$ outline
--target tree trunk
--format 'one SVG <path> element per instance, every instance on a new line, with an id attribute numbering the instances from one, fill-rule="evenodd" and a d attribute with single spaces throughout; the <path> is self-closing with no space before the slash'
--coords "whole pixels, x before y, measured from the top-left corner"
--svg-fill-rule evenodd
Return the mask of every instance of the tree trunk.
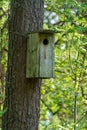
<path id="1" fill-rule="evenodd" d="M 26 79 L 26 53 L 27 33 L 29 32 L 42 30 L 43 24 L 43 16 L 44 0 L 11 0 L 11 9 L 9 21 L 9 44 L 8 65 L 6 89 L 6 95 L 4 109 L 7 109 L 6 113 L 3 116 L 2 130 L 38 130 L 38 125 L 40 109 L 40 93 L 41 83 L 41 79 L 36 78 L 32 79 Z"/>

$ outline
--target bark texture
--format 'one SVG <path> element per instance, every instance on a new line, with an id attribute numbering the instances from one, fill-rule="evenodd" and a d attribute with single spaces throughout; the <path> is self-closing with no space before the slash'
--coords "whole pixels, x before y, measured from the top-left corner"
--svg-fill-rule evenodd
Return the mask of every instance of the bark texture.
<path id="1" fill-rule="evenodd" d="M 3 115 L 3 119 L 2 130 L 38 130 L 38 125 L 40 109 L 40 93 L 41 83 L 41 79 L 35 78 L 37 79 L 26 79 L 26 49 L 27 37 L 27 33 L 30 32 L 35 31 L 42 30 L 43 24 L 43 16 L 44 0 L 11 0 L 11 9 L 9 21 L 9 55 L 7 77 L 6 92 L 6 96 L 4 108 L 5 110 L 7 107 L 7 110 L 5 114 Z"/>

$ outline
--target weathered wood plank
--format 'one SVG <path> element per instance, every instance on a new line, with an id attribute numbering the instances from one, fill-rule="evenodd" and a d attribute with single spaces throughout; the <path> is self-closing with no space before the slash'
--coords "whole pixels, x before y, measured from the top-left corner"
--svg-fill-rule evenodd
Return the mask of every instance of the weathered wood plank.
<path id="1" fill-rule="evenodd" d="M 43 78 L 48 78 L 53 77 L 54 73 L 53 75 L 54 71 L 53 73 L 54 69 L 53 70 L 54 67 L 54 38 L 52 33 L 52 35 L 50 34 L 51 35 L 47 34 L 43 35 L 45 34 L 40 34 L 40 69 L 39 76 Z"/>
<path id="2" fill-rule="evenodd" d="M 35 34 L 29 34 L 28 38 L 27 47 L 27 57 L 26 72 L 26 76 L 27 78 L 38 77 L 38 57 L 39 59 L 38 52 L 38 48 L 39 50 L 38 45 L 38 33 L 33 33 Z"/>

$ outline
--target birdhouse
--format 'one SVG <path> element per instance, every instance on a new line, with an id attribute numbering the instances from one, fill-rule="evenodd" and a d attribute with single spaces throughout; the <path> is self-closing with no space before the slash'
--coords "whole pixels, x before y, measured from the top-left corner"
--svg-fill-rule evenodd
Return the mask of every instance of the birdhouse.
<path id="1" fill-rule="evenodd" d="M 28 34 L 27 45 L 27 56 L 26 71 L 26 78 L 49 78 L 53 77 L 54 73 L 54 33 L 53 31 L 45 30 L 44 31 L 32 33 Z"/>

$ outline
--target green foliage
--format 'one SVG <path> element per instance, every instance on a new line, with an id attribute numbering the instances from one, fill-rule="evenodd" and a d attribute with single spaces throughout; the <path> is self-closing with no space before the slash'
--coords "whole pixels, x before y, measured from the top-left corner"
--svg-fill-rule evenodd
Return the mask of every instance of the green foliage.
<path id="1" fill-rule="evenodd" d="M 55 37 L 56 41 L 55 42 L 55 75 L 54 79 L 46 80 L 43 81 L 42 93 L 41 102 L 41 113 L 40 126 L 40 130 L 86 130 L 87 128 L 86 120 L 87 114 L 87 108 L 86 110 L 87 104 L 87 87 L 86 89 L 87 81 L 87 35 L 86 37 L 87 31 L 87 2 L 79 2 L 75 0 L 65 0 L 67 1 L 59 0 L 61 1 L 55 0 L 53 1 L 49 0 L 45 0 L 45 13 L 44 28 L 47 28 L 55 30 L 58 32 Z M 55 14 L 53 18 L 52 14 Z"/>
<path id="2" fill-rule="evenodd" d="M 8 17 L 9 9 L 8 11 L 9 7 L 9 0 L 0 0 L 0 129 L 1 127 L 1 118 L 4 113 L 5 113 L 7 109 L 3 110 L 4 99 L 5 95 L 4 96 L 5 92 L 5 78 L 6 74 L 7 62 L 7 56 L 8 42 L 8 28 L 7 30 L 8 22 Z"/>

